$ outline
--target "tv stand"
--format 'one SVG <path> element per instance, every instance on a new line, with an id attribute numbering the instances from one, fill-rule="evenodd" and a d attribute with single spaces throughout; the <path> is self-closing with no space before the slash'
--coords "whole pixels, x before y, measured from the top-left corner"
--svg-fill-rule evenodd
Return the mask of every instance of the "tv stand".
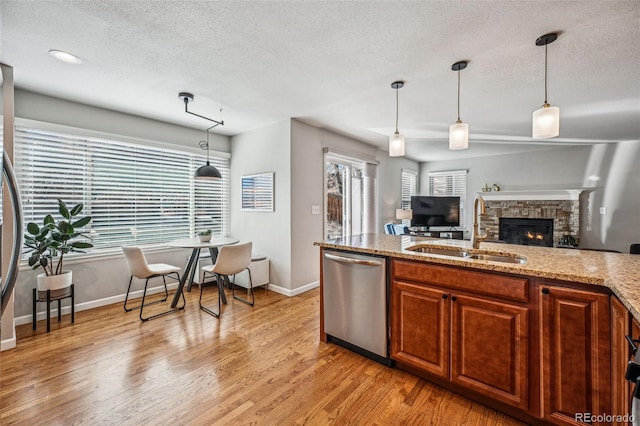
<path id="1" fill-rule="evenodd" d="M 437 238 L 452 239 L 456 239 L 463 240 L 463 231 L 428 231 L 430 230 L 422 231 L 416 231 L 410 230 L 410 235 L 428 237 Z"/>

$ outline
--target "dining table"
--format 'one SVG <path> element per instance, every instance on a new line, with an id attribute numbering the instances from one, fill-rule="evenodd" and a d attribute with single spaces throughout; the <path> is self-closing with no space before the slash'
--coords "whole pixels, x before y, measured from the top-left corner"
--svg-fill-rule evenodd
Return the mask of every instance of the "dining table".
<path id="1" fill-rule="evenodd" d="M 236 244 L 240 240 L 229 237 L 220 237 L 212 236 L 209 241 L 202 241 L 197 237 L 178 239 L 168 242 L 167 245 L 171 247 L 190 249 L 192 250 L 180 280 L 177 290 L 171 303 L 171 307 L 175 308 L 184 289 L 185 284 L 187 284 L 187 290 L 190 291 L 198 264 L 198 260 L 202 249 L 208 249 L 211 256 L 212 264 L 215 264 L 218 253 L 218 248 L 227 245 Z M 223 303 L 227 303 L 222 282 L 218 282 L 218 287 L 221 297 Z"/>

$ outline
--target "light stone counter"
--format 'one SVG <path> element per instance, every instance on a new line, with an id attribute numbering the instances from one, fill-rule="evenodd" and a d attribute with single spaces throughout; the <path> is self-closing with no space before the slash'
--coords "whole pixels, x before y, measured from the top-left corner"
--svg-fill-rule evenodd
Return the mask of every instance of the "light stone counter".
<path id="1" fill-rule="evenodd" d="M 382 255 L 385 256 L 494 271 L 596 285 L 608 287 L 623 303 L 637 320 L 640 320 L 640 255 L 556 248 L 539 247 L 482 242 L 479 251 L 522 256 L 526 258 L 526 263 L 519 264 L 470 259 L 409 251 L 406 248 L 419 244 L 427 244 L 437 247 L 462 247 L 472 252 L 470 241 L 434 239 L 410 236 L 400 236 L 381 234 L 364 234 L 345 238 L 331 239 L 315 243 L 319 247 Z"/>

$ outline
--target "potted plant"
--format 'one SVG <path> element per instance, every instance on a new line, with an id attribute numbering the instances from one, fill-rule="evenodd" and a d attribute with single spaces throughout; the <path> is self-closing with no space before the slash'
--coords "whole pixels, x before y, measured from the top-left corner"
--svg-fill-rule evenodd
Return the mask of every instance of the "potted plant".
<path id="1" fill-rule="evenodd" d="M 62 200 L 58 199 L 58 212 L 63 218 L 56 222 L 51 214 L 45 216 L 42 227 L 32 222 L 28 223 L 25 238 L 26 253 L 31 253 L 28 262 L 32 269 L 43 268 L 44 272 L 37 276 L 38 291 L 54 290 L 69 287 L 72 283 L 72 271 L 63 269 L 64 256 L 68 253 L 75 252 L 82 252 L 86 249 L 94 247 L 90 242 L 78 241 L 78 237 L 87 237 L 76 230 L 87 225 L 91 220 L 91 216 L 78 217 L 84 207 L 82 203 L 76 205 L 70 210 Z"/>
<path id="2" fill-rule="evenodd" d="M 209 242 L 211 238 L 212 231 L 209 229 L 208 229 L 198 233 L 197 237 L 200 242 Z"/>

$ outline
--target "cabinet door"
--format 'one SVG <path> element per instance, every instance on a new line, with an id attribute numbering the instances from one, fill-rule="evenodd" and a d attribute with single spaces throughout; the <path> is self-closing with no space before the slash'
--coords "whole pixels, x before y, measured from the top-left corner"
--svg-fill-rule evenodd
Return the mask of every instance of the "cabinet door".
<path id="1" fill-rule="evenodd" d="M 449 334 L 450 330 L 449 301 L 448 293 L 429 287 L 401 282 L 393 280 L 392 284 L 391 353 L 391 357 L 397 361 L 444 378 L 449 378 Z"/>
<path id="2" fill-rule="evenodd" d="M 631 355 L 631 351 L 625 336 L 630 333 L 630 316 L 628 310 L 617 297 L 611 295 L 611 322 L 612 326 L 611 331 L 612 375 L 612 414 L 617 415 L 623 415 L 629 413 L 630 389 L 630 382 L 625 379 L 625 375 L 628 362 Z M 624 425 L 624 422 L 614 422 L 613 425 Z"/>
<path id="3" fill-rule="evenodd" d="M 451 293 L 452 321 L 451 364 L 451 381 L 503 402 L 526 410 L 528 406 L 528 367 L 529 333 L 528 308 L 505 303 Z"/>
<path id="4" fill-rule="evenodd" d="M 582 424 L 575 421 L 576 414 L 587 413 L 594 415 L 611 413 L 611 365 L 609 296 L 605 294 L 541 284 L 539 288 L 540 305 L 541 361 L 543 400 L 543 414 L 546 420 L 559 424 Z"/>

